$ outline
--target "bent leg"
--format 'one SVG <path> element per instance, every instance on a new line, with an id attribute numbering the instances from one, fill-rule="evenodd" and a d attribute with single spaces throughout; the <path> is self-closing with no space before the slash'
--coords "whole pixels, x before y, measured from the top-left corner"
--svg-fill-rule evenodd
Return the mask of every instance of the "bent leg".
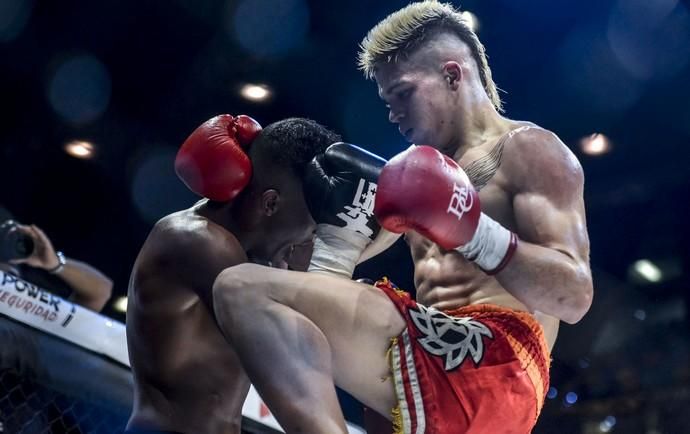
<path id="1" fill-rule="evenodd" d="M 390 339 L 401 333 L 406 325 L 394 305 L 383 292 L 369 285 L 317 273 L 305 273 L 274 269 L 251 264 L 244 264 L 224 270 L 214 284 L 214 309 L 219 326 L 232 345 L 236 348 L 251 379 L 282 422 L 296 426 L 301 418 L 330 414 L 329 420 L 342 419 L 332 380 L 368 406 L 385 415 L 397 404 L 387 358 Z M 331 428 L 313 425 L 315 432 L 339 432 Z M 323 420 L 314 423 L 331 423 Z"/>

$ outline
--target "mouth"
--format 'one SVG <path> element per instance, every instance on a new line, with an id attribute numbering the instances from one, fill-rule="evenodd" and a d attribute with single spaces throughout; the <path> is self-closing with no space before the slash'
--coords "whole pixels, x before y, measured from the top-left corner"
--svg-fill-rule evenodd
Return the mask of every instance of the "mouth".
<path id="1" fill-rule="evenodd" d="M 274 258 L 271 262 L 271 266 L 275 268 L 284 269 L 288 269 L 288 264 L 290 260 L 295 248 L 294 244 L 289 244 L 284 247 L 278 251 Z"/>

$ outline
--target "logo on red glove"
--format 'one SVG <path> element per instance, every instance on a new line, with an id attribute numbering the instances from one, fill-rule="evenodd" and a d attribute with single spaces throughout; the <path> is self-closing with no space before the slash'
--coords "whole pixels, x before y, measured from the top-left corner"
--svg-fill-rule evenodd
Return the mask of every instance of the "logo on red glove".
<path id="1" fill-rule="evenodd" d="M 470 192 L 470 189 L 465 186 L 461 187 L 454 183 L 453 188 L 453 192 L 446 212 L 456 215 L 457 219 L 460 220 L 467 211 L 471 210 L 474 202 L 473 196 Z"/>

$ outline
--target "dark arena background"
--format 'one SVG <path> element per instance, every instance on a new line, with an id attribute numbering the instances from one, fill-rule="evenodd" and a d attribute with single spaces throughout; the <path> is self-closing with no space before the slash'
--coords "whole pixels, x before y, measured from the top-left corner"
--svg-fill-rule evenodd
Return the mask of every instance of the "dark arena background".
<path id="1" fill-rule="evenodd" d="M 114 280 L 113 296 L 102 314 L 120 323 L 127 321 L 122 309 L 132 264 L 152 225 L 164 215 L 192 204 L 196 199 L 175 176 L 172 163 L 178 146 L 197 125 L 219 113 L 248 114 L 264 125 L 289 116 L 311 117 L 342 134 L 344 139 L 389 158 L 407 147 L 392 123 L 372 81 L 366 81 L 355 65 L 358 44 L 371 26 L 407 2 L 394 0 L 376 1 L 246 0 L 86 1 L 0 0 L 0 204 L 20 222 L 38 224 L 64 254 L 89 262 Z M 551 389 L 534 434 L 680 434 L 690 432 L 690 232 L 687 218 L 690 211 L 690 5 L 682 0 L 531 0 L 469 0 L 454 4 L 469 12 L 484 45 L 509 118 L 529 120 L 557 133 L 582 162 L 586 180 L 585 193 L 595 294 L 591 310 L 578 325 L 562 325 L 551 366 Z M 0 432 L 51 433 L 121 432 L 129 412 L 131 383 L 126 363 L 3 317 L 0 386 Z M 400 287 L 413 290 L 411 259 L 402 240 L 393 249 L 356 269 L 356 277 L 390 276 Z M 352 424 L 362 425 L 361 407 L 343 393 L 342 404 Z M 248 417 L 245 432 L 272 432 Z"/>

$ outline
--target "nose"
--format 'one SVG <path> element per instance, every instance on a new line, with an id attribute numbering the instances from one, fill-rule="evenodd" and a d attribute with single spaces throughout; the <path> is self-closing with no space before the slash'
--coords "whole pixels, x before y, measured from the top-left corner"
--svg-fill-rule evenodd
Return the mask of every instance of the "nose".
<path id="1" fill-rule="evenodd" d="M 391 107 L 389 110 L 389 121 L 392 123 L 399 123 L 401 118 L 403 117 L 401 112 L 395 110 Z"/>

